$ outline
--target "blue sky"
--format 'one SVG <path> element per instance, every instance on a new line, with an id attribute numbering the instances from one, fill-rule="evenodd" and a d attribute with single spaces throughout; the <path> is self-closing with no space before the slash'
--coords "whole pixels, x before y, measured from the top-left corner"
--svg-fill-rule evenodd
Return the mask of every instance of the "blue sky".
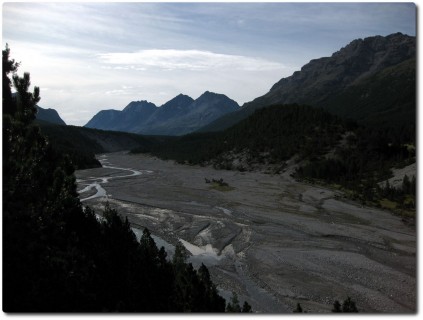
<path id="1" fill-rule="evenodd" d="M 416 6 L 411 3 L 106 3 L 3 3 L 2 45 L 9 44 L 12 57 L 22 63 L 19 72 L 30 71 L 33 84 L 40 86 L 42 99 L 39 106 L 55 108 L 68 124 L 83 125 L 101 109 L 122 109 L 132 100 L 148 100 L 159 106 L 180 93 L 188 94 L 195 99 L 207 90 L 222 93 L 237 101 L 240 105 L 266 93 L 274 83 L 298 70 L 312 59 L 329 56 L 355 39 L 398 32 L 416 36 Z"/>

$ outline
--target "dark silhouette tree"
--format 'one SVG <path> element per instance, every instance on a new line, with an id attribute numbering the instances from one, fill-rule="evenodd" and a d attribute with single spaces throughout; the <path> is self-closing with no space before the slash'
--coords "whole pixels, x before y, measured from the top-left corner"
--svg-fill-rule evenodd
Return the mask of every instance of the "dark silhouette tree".
<path id="1" fill-rule="evenodd" d="M 16 98 L 16 110 L 18 114 L 20 119 L 24 124 L 28 124 L 35 119 L 36 111 L 37 113 L 36 105 L 40 100 L 40 92 L 39 87 L 34 87 L 34 92 L 30 93 L 28 90 L 31 84 L 30 77 L 30 73 L 24 73 L 23 77 L 19 77 L 17 74 L 13 75 L 13 85 L 17 91 Z"/>
<path id="2" fill-rule="evenodd" d="M 3 114 L 7 114 L 12 115 L 17 111 L 13 103 L 12 94 L 11 89 L 12 83 L 9 76 L 10 74 L 14 75 L 20 65 L 14 60 L 10 58 L 10 49 L 6 43 L 6 48 L 2 52 L 2 80 L 3 96 L 2 98 Z"/>
<path id="3" fill-rule="evenodd" d="M 354 301 L 353 302 L 349 296 L 343 303 L 342 306 L 338 300 L 335 301 L 333 307 L 332 312 L 339 313 L 358 313 L 358 310 Z"/>
<path id="4" fill-rule="evenodd" d="M 293 312 L 296 313 L 303 313 L 303 310 L 300 304 L 301 303 L 297 303 L 296 310 L 295 308 Z"/>
<path id="5" fill-rule="evenodd" d="M 244 302 L 241 312 L 244 313 L 251 313 L 252 311 L 252 307 L 247 303 L 249 302 L 245 301 Z"/>
<path id="6" fill-rule="evenodd" d="M 342 307 L 342 311 L 345 313 L 357 313 L 358 311 L 358 310 L 354 301 L 353 302 L 349 296 L 343 303 Z"/>
<path id="7" fill-rule="evenodd" d="M 227 304 L 226 308 L 226 312 L 233 313 L 237 313 L 241 312 L 241 309 L 239 305 L 238 295 L 234 292 L 232 294 L 231 301 Z"/>
<path id="8" fill-rule="evenodd" d="M 332 312 L 337 313 L 338 313 L 342 312 L 341 305 L 339 301 L 337 300 L 335 300 L 333 307 Z"/>

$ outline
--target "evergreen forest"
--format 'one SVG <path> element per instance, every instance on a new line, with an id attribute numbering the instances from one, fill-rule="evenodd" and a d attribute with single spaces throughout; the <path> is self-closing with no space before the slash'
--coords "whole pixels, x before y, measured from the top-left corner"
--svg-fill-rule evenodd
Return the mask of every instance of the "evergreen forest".
<path id="1" fill-rule="evenodd" d="M 99 167 L 101 166 L 95 155 L 100 153 L 121 151 L 131 149 L 135 147 L 140 148 L 145 146 L 149 146 L 155 142 L 155 137 L 147 137 L 132 133 L 113 131 L 107 131 L 96 129 L 67 125 L 59 125 L 36 119 L 35 125 L 40 127 L 42 133 L 54 147 L 54 149 L 63 154 L 67 154 L 76 170 Z"/>

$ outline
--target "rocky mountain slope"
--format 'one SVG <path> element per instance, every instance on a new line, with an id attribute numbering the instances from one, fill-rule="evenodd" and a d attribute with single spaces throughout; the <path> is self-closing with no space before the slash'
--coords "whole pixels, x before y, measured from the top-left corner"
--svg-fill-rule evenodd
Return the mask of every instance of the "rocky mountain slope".
<path id="1" fill-rule="evenodd" d="M 203 131 L 215 131 L 227 128 L 252 114 L 258 108 L 275 104 L 282 104 L 297 103 L 326 108 L 331 112 L 339 115 L 359 119 L 365 118 L 375 111 L 385 110 L 384 118 L 394 118 L 405 111 L 409 114 L 415 112 L 415 72 L 416 38 L 398 33 L 384 37 L 378 36 L 355 40 L 329 57 L 312 60 L 298 71 L 294 72 L 292 76 L 282 79 L 273 86 L 268 93 L 244 105 L 240 111 L 224 116 L 200 130 Z M 385 108 L 387 101 L 390 105 L 388 113 Z"/>
<path id="2" fill-rule="evenodd" d="M 136 132 L 138 126 L 139 126 L 146 122 L 151 115 L 156 111 L 157 107 L 152 103 L 142 100 L 144 101 L 134 101 L 128 104 L 122 111 L 112 109 L 99 111 L 84 127 L 106 130 L 132 132 Z"/>
<path id="3" fill-rule="evenodd" d="M 121 111 L 115 110 L 103 110 L 96 114 L 84 127 L 108 130 L 121 131 L 151 135 L 183 135 L 195 131 L 220 117 L 225 114 L 238 110 L 239 106 L 235 101 L 222 94 L 218 94 L 207 91 L 195 100 L 188 96 L 181 94 L 159 107 L 157 107 L 152 103 L 145 101 L 132 102 Z"/>
<path id="4" fill-rule="evenodd" d="M 37 106 L 37 110 L 36 119 L 47 122 L 60 125 L 66 125 L 66 124 L 61 118 L 56 110 L 48 108 L 49 109 L 40 108 L 42 107 Z"/>

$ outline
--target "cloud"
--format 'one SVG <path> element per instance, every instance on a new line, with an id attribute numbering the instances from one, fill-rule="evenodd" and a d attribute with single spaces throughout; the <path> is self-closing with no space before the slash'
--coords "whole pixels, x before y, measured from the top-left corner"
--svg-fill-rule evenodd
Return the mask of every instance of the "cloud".
<path id="1" fill-rule="evenodd" d="M 129 68 L 139 70 L 153 69 L 176 70 L 204 71 L 221 69 L 227 70 L 262 71 L 284 69 L 284 65 L 280 63 L 266 60 L 261 58 L 250 57 L 238 55 L 232 55 L 216 53 L 208 51 L 192 50 L 184 50 L 168 49 L 164 50 L 154 49 L 142 50 L 136 52 L 122 53 L 106 53 L 97 55 L 101 63 L 116 65 L 120 65 L 114 68 Z"/>
<path id="2" fill-rule="evenodd" d="M 105 91 L 105 94 L 108 95 L 136 95 L 138 92 L 139 94 L 139 88 L 134 88 L 133 86 L 121 85 L 121 89 L 114 89 Z"/>
<path id="3" fill-rule="evenodd" d="M 132 100 L 148 100 L 160 105 L 180 93 L 187 94 L 195 98 L 207 90 L 225 94 L 241 104 L 266 93 L 274 83 L 288 76 L 312 59 L 329 55 L 354 39 L 379 34 L 384 35 L 398 31 L 414 35 L 416 30 L 416 12 L 414 4 L 374 4 L 265 3 L 41 3 L 28 3 L 8 2 L 3 5 L 3 46 L 9 42 L 12 58 L 22 63 L 19 72 L 30 71 L 33 84 L 41 88 L 41 106 L 56 108 L 68 124 L 84 125 L 98 110 L 110 108 L 121 109 Z"/>

